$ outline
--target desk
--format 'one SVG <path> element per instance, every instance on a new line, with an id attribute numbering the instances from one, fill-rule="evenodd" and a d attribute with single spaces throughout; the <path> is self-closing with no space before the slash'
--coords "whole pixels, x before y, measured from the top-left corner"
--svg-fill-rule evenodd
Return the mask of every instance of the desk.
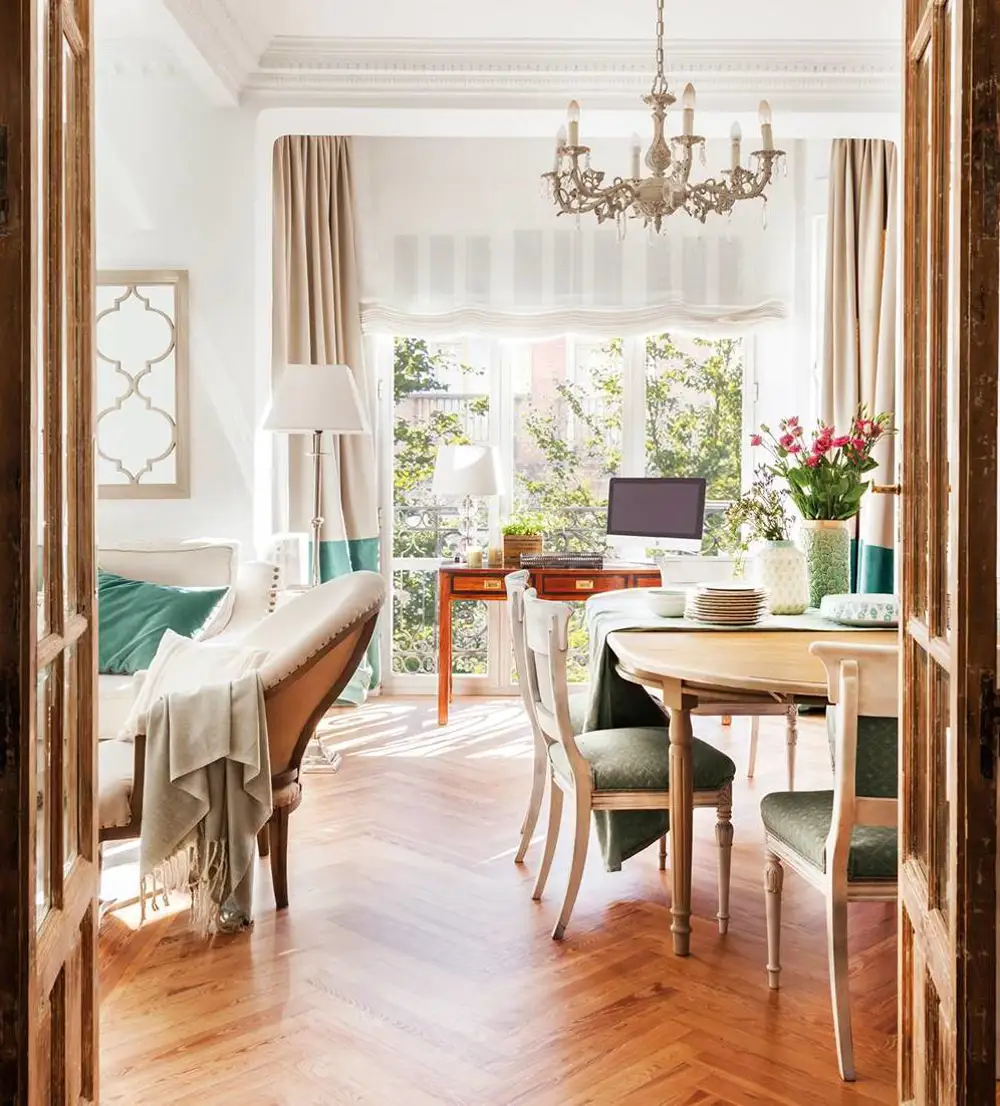
<path id="1" fill-rule="evenodd" d="M 440 566 L 438 576 L 439 633 L 438 672 L 438 725 L 447 724 L 452 691 L 452 605 L 454 601 L 472 599 L 506 601 L 504 577 L 514 570 L 502 567 L 471 569 L 461 564 L 447 563 Z M 583 600 L 593 594 L 626 588 L 660 586 L 659 567 L 609 562 L 600 570 L 542 568 L 532 570 L 529 585 L 535 588 L 539 597 L 554 600 Z"/>
<path id="2" fill-rule="evenodd" d="M 896 630 L 845 631 L 837 632 L 810 630 L 761 630 L 662 633 L 637 631 L 613 631 L 606 640 L 618 660 L 618 671 L 624 678 L 660 690 L 670 715 L 670 792 L 671 906 L 674 953 L 685 957 L 690 951 L 693 787 L 691 711 L 710 711 L 713 703 L 793 702 L 798 698 L 827 698 L 825 668 L 808 650 L 813 641 L 834 639 L 843 644 L 896 644 L 899 638 Z"/>

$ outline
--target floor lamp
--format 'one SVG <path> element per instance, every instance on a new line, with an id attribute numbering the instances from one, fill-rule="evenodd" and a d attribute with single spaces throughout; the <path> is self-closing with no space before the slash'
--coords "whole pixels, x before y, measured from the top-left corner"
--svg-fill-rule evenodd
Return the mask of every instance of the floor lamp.
<path id="1" fill-rule="evenodd" d="M 303 365 L 291 364 L 286 366 L 274 386 L 271 402 L 263 423 L 263 429 L 290 434 L 312 434 L 313 496 L 311 586 L 320 584 L 320 543 L 322 524 L 322 441 L 324 430 L 336 435 L 370 434 L 370 427 L 351 369 L 345 365 Z"/>

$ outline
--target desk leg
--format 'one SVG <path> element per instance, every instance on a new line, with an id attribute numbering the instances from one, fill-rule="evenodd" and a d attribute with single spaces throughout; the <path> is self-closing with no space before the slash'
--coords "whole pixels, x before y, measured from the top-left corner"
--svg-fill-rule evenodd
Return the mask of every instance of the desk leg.
<path id="1" fill-rule="evenodd" d="M 439 618 L 438 633 L 439 637 L 438 660 L 438 723 L 442 726 L 447 724 L 449 717 L 449 705 L 451 693 L 452 645 L 452 608 L 450 591 L 448 582 L 439 576 Z"/>
<path id="2" fill-rule="evenodd" d="M 669 764 L 670 772 L 670 828 L 672 900 L 671 905 L 674 953 L 680 956 L 688 956 L 690 951 L 690 918 L 692 871 L 693 798 L 693 739 L 690 711 L 671 707 L 669 732 L 670 736 Z"/>

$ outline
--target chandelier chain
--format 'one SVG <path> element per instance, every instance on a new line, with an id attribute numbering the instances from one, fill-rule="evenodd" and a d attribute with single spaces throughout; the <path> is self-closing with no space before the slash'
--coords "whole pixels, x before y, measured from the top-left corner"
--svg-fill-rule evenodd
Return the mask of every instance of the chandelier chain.
<path id="1" fill-rule="evenodd" d="M 665 92 L 666 88 L 664 48 L 664 0 L 657 0 L 657 13 L 656 34 L 657 38 L 656 53 L 656 74 L 654 78 L 652 90 L 653 94 Z"/>

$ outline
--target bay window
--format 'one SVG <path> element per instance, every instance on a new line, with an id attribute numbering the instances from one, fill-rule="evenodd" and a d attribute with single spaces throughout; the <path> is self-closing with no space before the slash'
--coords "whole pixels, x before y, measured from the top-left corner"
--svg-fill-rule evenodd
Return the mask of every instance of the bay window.
<path id="1" fill-rule="evenodd" d="M 703 476 L 709 481 L 704 551 L 717 551 L 720 513 L 741 488 L 755 392 L 751 341 L 742 338 L 683 335 L 671 332 L 644 338 L 582 340 L 569 336 L 520 342 L 470 336 L 448 342 L 402 336 L 375 339 L 381 397 L 380 440 L 393 445 L 383 449 L 383 545 L 392 586 L 391 629 L 383 635 L 387 689 L 398 693 L 432 691 L 437 667 L 436 575 L 440 560 L 455 557 L 464 525 L 458 504 L 437 500 L 430 489 L 438 445 L 451 442 L 490 441 L 499 449 L 505 488 L 497 502 L 475 504 L 479 542 L 498 534 L 501 520 L 520 510 L 540 511 L 546 519 L 545 546 L 550 551 L 605 551 L 608 480 L 612 475 Z M 455 604 L 453 661 L 457 692 L 509 690 L 512 675 L 503 604 L 467 601 Z M 579 614 L 572 623 L 572 679 L 585 678 L 586 640 Z"/>

